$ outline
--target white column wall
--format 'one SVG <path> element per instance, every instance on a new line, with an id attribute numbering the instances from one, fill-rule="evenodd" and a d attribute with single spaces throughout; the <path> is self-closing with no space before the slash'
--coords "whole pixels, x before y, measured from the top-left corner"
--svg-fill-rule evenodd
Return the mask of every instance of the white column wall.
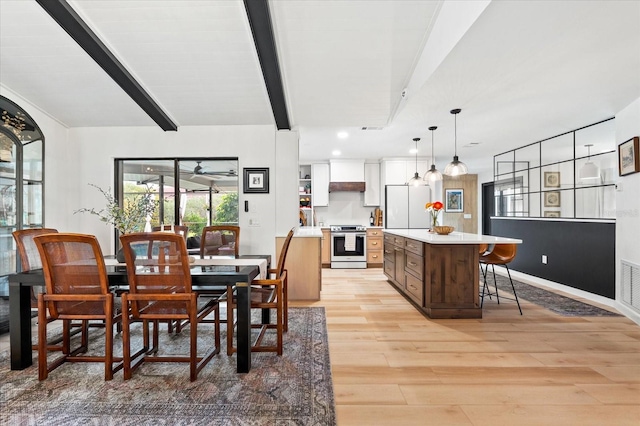
<path id="1" fill-rule="evenodd" d="M 298 226 L 299 222 L 298 208 L 299 204 L 298 189 L 299 165 L 298 167 L 299 145 L 299 133 L 296 131 L 278 131 L 276 134 L 276 166 L 277 172 L 275 176 L 276 205 L 279 209 L 276 216 L 275 229 L 276 236 L 280 236 L 284 237 L 292 227 Z M 283 206 L 293 206 L 293 208 L 283 208 Z"/>
<path id="2" fill-rule="evenodd" d="M 616 192 L 616 299 L 618 303 L 618 308 L 640 325 L 640 313 L 625 307 L 621 302 L 621 281 L 620 260 L 625 260 L 640 265 L 640 249 L 638 245 L 640 238 L 640 172 L 617 178 L 619 186 Z M 635 136 L 640 136 L 640 97 L 616 115 L 616 143 L 619 144 Z"/>

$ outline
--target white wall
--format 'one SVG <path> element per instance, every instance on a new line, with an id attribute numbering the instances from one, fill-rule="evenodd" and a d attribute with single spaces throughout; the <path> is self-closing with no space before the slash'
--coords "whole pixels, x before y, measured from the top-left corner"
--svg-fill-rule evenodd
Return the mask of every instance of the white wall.
<path id="1" fill-rule="evenodd" d="M 296 131 L 278 131 L 276 134 L 276 153 L 275 188 L 277 212 L 275 227 L 276 236 L 285 236 L 292 227 L 298 226 L 299 222 L 298 207 L 299 203 L 298 190 L 298 181 L 299 133 Z M 250 205 L 250 219 L 255 214 L 259 212 L 253 210 Z M 241 204 L 241 213 L 243 212 L 244 204 Z M 285 206 L 292 206 L 292 208 L 285 208 Z"/>
<path id="2" fill-rule="evenodd" d="M 105 188 L 113 185 L 114 158 L 207 156 L 216 157 L 238 157 L 240 176 L 244 167 L 268 167 L 270 171 L 269 181 L 270 187 L 269 194 L 243 194 L 241 180 L 239 193 L 240 213 L 239 221 L 242 231 L 241 254 L 262 253 L 275 255 L 276 217 L 276 133 L 273 126 L 185 126 L 174 132 L 164 132 L 157 127 L 109 127 L 73 128 L 69 130 L 69 143 L 78 153 L 79 161 L 53 171 L 49 168 L 46 181 L 53 177 L 62 182 L 76 194 L 67 203 L 48 210 L 53 222 L 63 222 L 64 218 L 74 218 L 67 228 L 78 232 L 89 233 L 97 236 L 105 252 L 111 253 L 115 245 L 112 228 L 102 223 L 94 215 L 82 214 L 73 215 L 73 211 L 83 207 L 101 208 L 105 204 L 102 195 L 88 183 Z M 249 226 L 249 217 L 259 219 L 259 226 Z M 244 213 L 244 200 L 249 200 L 250 212 Z M 52 163 L 47 159 L 47 167 Z"/>
<path id="3" fill-rule="evenodd" d="M 618 191 L 616 191 L 616 299 L 619 303 L 619 308 L 640 324 L 640 313 L 627 309 L 619 302 L 621 298 L 620 293 L 621 288 L 620 281 L 621 276 L 620 269 L 620 261 L 625 260 L 640 265 L 640 249 L 638 245 L 640 238 L 640 173 L 637 173 L 618 178 Z M 635 136 L 640 136 L 640 97 L 616 115 L 616 142 L 619 144 Z"/>

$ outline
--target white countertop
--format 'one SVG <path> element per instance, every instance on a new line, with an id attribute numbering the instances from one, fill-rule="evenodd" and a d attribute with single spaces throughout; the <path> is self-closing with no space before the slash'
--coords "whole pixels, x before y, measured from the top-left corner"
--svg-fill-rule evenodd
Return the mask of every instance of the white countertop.
<path id="1" fill-rule="evenodd" d="M 297 227 L 293 237 L 303 237 L 322 238 L 323 236 L 322 232 L 322 228 L 318 227 L 307 226 Z"/>
<path id="2" fill-rule="evenodd" d="M 504 243 L 521 244 L 523 240 L 517 239 L 468 233 L 454 232 L 447 235 L 441 235 L 429 232 L 425 229 L 385 229 L 384 232 L 431 244 L 497 244 Z"/>

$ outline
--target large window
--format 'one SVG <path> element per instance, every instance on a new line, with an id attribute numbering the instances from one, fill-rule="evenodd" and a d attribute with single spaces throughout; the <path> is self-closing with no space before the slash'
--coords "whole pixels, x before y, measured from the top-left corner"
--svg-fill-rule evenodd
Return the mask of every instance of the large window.
<path id="1" fill-rule="evenodd" d="M 585 219 L 606 219 L 615 218 L 615 181 L 617 174 L 617 163 L 614 118 L 594 124 L 494 156 L 494 170 L 495 208 L 496 216 L 513 217 L 551 217 Z"/>
<path id="2" fill-rule="evenodd" d="M 188 226 L 188 232 L 190 236 L 200 235 L 203 227 L 212 224 L 238 224 L 239 213 L 238 206 L 238 158 L 210 158 L 200 158 L 116 159 L 117 196 L 122 202 L 126 202 L 126 198 L 145 191 L 147 187 L 158 193 L 160 201 L 159 208 L 151 219 L 151 226 L 166 225 L 170 224 Z"/>

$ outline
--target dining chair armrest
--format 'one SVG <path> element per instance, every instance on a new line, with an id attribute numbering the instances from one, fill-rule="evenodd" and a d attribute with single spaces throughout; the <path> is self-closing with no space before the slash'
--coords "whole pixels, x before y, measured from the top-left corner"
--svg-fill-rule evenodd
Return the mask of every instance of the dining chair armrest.
<path id="1" fill-rule="evenodd" d="M 284 271 L 278 278 L 272 279 L 257 279 L 259 280 L 254 279 L 251 283 L 251 285 L 265 286 L 280 285 L 281 287 L 282 283 L 286 280 L 286 271 Z"/>

